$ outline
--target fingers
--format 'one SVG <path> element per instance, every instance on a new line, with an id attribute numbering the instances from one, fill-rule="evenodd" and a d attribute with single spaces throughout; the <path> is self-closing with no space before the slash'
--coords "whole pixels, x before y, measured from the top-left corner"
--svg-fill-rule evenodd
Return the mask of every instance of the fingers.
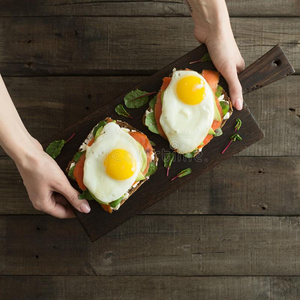
<path id="1" fill-rule="evenodd" d="M 83 213 L 89 213 L 91 209 L 87 200 L 83 200 L 78 198 L 78 191 L 75 190 L 70 184 L 67 180 L 62 184 L 61 182 L 56 189 L 56 191 L 62 194 L 74 208 Z"/>
<path id="2" fill-rule="evenodd" d="M 237 71 L 234 67 L 227 67 L 222 73 L 222 74 L 227 82 L 229 89 L 230 98 L 231 98 L 233 105 L 237 110 L 241 110 L 243 106 L 243 99 L 242 88 L 238 78 Z M 241 63 L 240 68 L 244 67 Z"/>

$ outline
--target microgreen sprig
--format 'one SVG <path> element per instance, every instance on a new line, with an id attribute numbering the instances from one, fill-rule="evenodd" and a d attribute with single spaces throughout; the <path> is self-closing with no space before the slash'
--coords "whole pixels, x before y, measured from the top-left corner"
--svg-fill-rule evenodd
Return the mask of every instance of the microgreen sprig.
<path id="1" fill-rule="evenodd" d="M 192 172 L 191 168 L 186 168 L 188 169 L 185 169 L 180 172 L 174 177 L 170 180 L 172 181 L 176 179 L 176 178 L 180 178 L 188 175 Z"/>
<path id="2" fill-rule="evenodd" d="M 241 128 L 242 124 L 242 123 L 241 119 L 238 118 L 236 119 L 235 132 L 239 130 Z"/>
<path id="3" fill-rule="evenodd" d="M 222 152 L 223 155 L 225 152 L 231 144 L 231 143 L 237 141 L 235 140 L 241 141 L 242 139 L 242 138 L 239 134 L 235 134 L 230 137 L 230 141 L 223 151 Z"/>

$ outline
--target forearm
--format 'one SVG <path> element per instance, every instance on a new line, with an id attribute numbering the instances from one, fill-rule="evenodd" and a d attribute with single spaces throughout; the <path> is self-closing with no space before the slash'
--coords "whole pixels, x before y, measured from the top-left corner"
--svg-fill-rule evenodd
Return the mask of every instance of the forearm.
<path id="1" fill-rule="evenodd" d="M 8 155 L 12 157 L 12 159 L 18 162 L 22 160 L 22 156 L 27 155 L 28 151 L 32 148 L 34 148 L 33 143 L 33 139 L 28 132 L 23 124 L 21 119 L 15 107 L 7 90 L 1 75 L 0 76 L 0 108 L 1 106 L 0 115 L 0 145 Z"/>
<path id="2" fill-rule="evenodd" d="M 185 0 L 190 10 L 195 26 L 200 28 L 203 33 L 203 37 L 209 38 L 211 32 L 214 32 L 214 35 L 225 32 L 231 32 L 231 28 L 230 23 L 228 12 L 225 0 Z M 206 40 L 201 41 L 206 43 Z"/>

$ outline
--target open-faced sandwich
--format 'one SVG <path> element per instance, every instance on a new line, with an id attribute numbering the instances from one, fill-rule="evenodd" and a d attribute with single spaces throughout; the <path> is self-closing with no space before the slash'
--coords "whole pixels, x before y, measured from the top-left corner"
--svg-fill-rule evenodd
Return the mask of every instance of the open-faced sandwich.
<path id="1" fill-rule="evenodd" d="M 149 106 L 144 115 L 143 121 L 150 131 L 157 133 L 168 140 L 172 148 L 177 152 L 184 155 L 195 156 L 201 151 L 203 147 L 211 141 L 214 137 L 222 134 L 222 128 L 226 121 L 231 115 L 233 110 L 231 101 L 222 87 L 218 85 L 219 81 L 219 72 L 208 70 L 203 70 L 201 74 L 192 70 L 178 70 L 174 69 L 171 77 L 164 77 L 162 85 L 159 91 L 154 99 L 150 101 Z"/>
<path id="2" fill-rule="evenodd" d="M 131 126 L 125 122 L 117 120 L 113 120 L 109 117 L 100 122 L 94 127 L 69 164 L 67 170 L 69 177 L 75 180 L 82 191 L 83 191 L 82 198 L 90 200 L 94 199 L 100 203 L 103 209 L 111 213 L 116 210 L 155 172 L 158 162 L 158 158 L 146 135 Z"/>

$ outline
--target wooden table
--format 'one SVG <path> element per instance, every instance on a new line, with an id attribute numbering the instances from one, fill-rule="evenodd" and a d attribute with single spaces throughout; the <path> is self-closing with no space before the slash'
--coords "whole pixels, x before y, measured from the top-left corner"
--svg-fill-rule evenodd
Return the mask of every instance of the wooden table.
<path id="1" fill-rule="evenodd" d="M 121 226 L 92 244 L 77 220 L 59 220 L 34 210 L 13 162 L 0 149 L 0 299 L 247 299 L 300 299 L 300 210 L 299 187 L 300 153 L 299 132 L 300 112 L 299 89 L 300 53 L 300 4 L 298 0 L 227 1 L 234 32 L 246 65 L 255 60 L 279 42 L 296 70 L 296 75 L 292 76 L 245 96 L 245 100 L 266 134 L 263 140 L 220 165 L 205 175 Z M 31 134 L 42 141 L 92 112 L 147 76 L 196 47 L 198 43 L 193 36 L 193 23 L 183 1 L 88 1 L 56 0 L 32 1 L 0 0 L 0 71 L 23 120 Z"/>

